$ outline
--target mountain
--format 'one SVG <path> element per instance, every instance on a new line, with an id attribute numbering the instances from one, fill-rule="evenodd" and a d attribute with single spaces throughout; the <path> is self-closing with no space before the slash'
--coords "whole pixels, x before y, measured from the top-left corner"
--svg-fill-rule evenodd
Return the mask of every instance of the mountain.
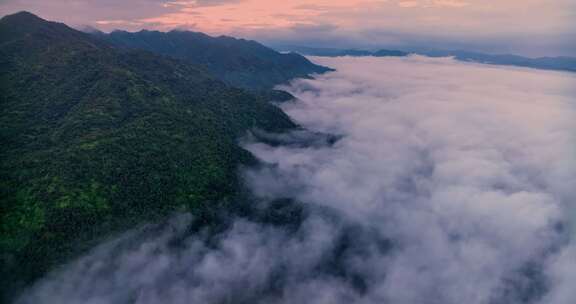
<path id="1" fill-rule="evenodd" d="M 576 57 L 549 57 L 531 58 L 507 54 L 486 54 L 475 52 L 456 50 L 420 50 L 414 52 L 431 57 L 444 57 L 451 56 L 458 60 L 490 64 L 515 66 L 535 68 L 539 69 L 556 70 L 576 72 Z"/>
<path id="2" fill-rule="evenodd" d="M 390 50 L 383 49 L 373 52 L 372 56 L 379 57 L 402 57 L 410 55 L 410 53 L 402 51 L 396 50 Z"/>
<path id="3" fill-rule="evenodd" d="M 383 49 L 374 51 L 353 49 L 322 48 L 317 48 L 298 46 L 278 46 L 277 49 L 279 50 L 296 52 L 301 54 L 313 56 L 332 57 L 350 56 L 359 57 L 371 56 L 380 57 L 400 57 L 407 56 L 410 54 L 402 51 L 395 50 L 391 50 Z"/>
<path id="4" fill-rule="evenodd" d="M 330 69 L 312 63 L 304 57 L 295 53 L 282 54 L 253 41 L 224 36 L 212 37 L 202 33 L 186 31 L 178 31 L 162 32 L 145 30 L 134 33 L 122 31 L 115 31 L 109 34 L 96 33 L 97 36 L 118 46 L 133 49 L 140 49 L 186 61 L 201 66 L 221 80 L 238 87 L 253 89 L 270 89 L 276 85 L 284 83 L 294 78 L 302 78 L 314 73 L 321 73 L 329 71 Z"/>
<path id="5" fill-rule="evenodd" d="M 252 156 L 237 145 L 237 138 L 251 128 L 279 131 L 296 127 L 289 118 L 260 94 L 256 95 L 242 89 L 232 87 L 213 77 L 202 68 L 182 61 L 144 51 L 119 48 L 99 38 L 70 28 L 64 24 L 46 21 L 30 13 L 23 12 L 1 18 L 0 23 L 0 196 L 0 293 L 8 297 L 21 287 L 61 263 L 92 246 L 97 241 L 113 233 L 179 210 L 199 210 L 235 195 L 238 185 L 236 169 L 239 164 L 253 162 Z M 228 52 L 234 52 L 235 45 L 231 45 Z M 267 97 L 279 94 L 271 92 Z"/>

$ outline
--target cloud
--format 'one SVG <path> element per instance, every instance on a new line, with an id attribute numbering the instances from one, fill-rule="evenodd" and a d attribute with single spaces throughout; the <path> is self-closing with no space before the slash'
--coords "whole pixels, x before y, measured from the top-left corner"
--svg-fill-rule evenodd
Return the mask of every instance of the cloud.
<path id="1" fill-rule="evenodd" d="M 332 32 L 334 31 L 339 27 L 331 24 L 296 24 L 290 28 L 296 32 L 314 33 L 325 32 Z"/>
<path id="2" fill-rule="evenodd" d="M 467 1 L 463 0 L 436 0 L 432 1 L 427 1 L 429 6 L 446 7 L 458 8 L 462 8 L 471 5 L 471 3 Z"/>
<path id="3" fill-rule="evenodd" d="M 460 0 L 429 0 L 425 1 L 402 1 L 398 2 L 398 6 L 406 8 L 415 8 L 419 7 L 423 8 L 438 7 L 444 7 L 461 8 L 470 5 L 468 2 Z"/>
<path id="4" fill-rule="evenodd" d="M 405 59 L 353 58 L 337 59 L 318 59 L 320 63 L 335 67 L 339 71 L 310 80 L 296 81 L 288 90 L 302 102 L 284 106 L 290 115 L 305 126 L 323 132 L 335 132 L 346 136 L 333 147 L 322 149 L 299 149 L 255 144 L 248 149 L 278 169 L 258 171 L 249 175 L 261 196 L 270 198 L 287 196 L 286 189 L 302 201 L 338 209 L 355 221 L 373 227 L 403 247 L 395 255 L 378 258 L 372 265 L 386 265 L 378 277 L 387 277 L 373 287 L 372 299 L 389 299 L 393 303 L 425 303 L 432 295 L 440 303 L 487 303 L 498 297 L 508 303 L 518 303 L 531 290 L 540 290 L 546 275 L 564 278 L 564 284 L 552 285 L 551 294 L 571 292 L 566 286 L 576 283 L 567 275 L 576 271 L 567 258 L 550 258 L 551 251 L 562 238 L 556 227 L 558 223 L 575 220 L 566 217 L 574 208 L 575 194 L 570 185 L 576 184 L 575 139 L 573 135 L 575 112 L 572 88 L 576 82 L 574 75 L 460 63 L 447 59 L 413 57 Z M 523 273 L 529 268 L 541 269 L 548 259 L 556 260 L 563 272 L 549 268 L 527 280 Z M 542 303 L 563 303 L 560 299 Z"/>
<path id="5" fill-rule="evenodd" d="M 177 1 L 166 1 L 165 5 L 170 6 L 195 7 L 206 7 L 222 5 L 233 4 L 241 2 L 246 0 L 179 0 Z"/>
<path id="6" fill-rule="evenodd" d="M 566 248 L 559 254 L 551 260 L 548 266 L 550 275 L 554 288 L 554 292 L 550 293 L 544 297 L 542 303 L 567 304 L 573 302 L 576 297 L 576 291 L 574 288 L 576 281 L 576 267 L 574 261 L 576 261 L 576 246 L 573 245 Z"/>
<path id="7" fill-rule="evenodd" d="M 403 1 L 398 3 L 399 6 L 402 7 L 406 8 L 417 7 L 419 6 L 419 2 L 415 1 Z"/>
<path id="8" fill-rule="evenodd" d="M 312 58 L 318 62 L 338 70 L 312 79 L 297 80 L 285 88 L 299 100 L 281 105 L 289 115 L 315 134 L 300 130 L 291 134 L 254 133 L 243 145 L 264 163 L 242 172 L 255 198 L 251 203 L 252 215 L 231 217 L 229 226 L 190 233 L 194 220 L 190 215 L 177 215 L 167 224 L 143 228 L 102 246 L 33 286 L 17 303 L 328 303 L 461 304 L 509 303 L 568 304 L 574 298 L 576 237 L 571 227 L 576 221 L 576 194 L 573 189 L 576 181 L 574 74 L 458 62 L 448 58 L 411 57 L 405 58 Z M 335 142 L 322 139 L 326 132 L 342 136 Z"/>

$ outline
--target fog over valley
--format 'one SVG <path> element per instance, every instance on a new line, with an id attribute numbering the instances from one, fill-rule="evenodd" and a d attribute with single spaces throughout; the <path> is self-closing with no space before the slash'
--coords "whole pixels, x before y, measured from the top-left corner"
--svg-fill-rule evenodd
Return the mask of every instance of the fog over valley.
<path id="1" fill-rule="evenodd" d="M 314 63 L 336 69 L 309 79 L 301 78 L 279 87 L 297 98 L 278 104 L 301 128 L 284 134 L 254 130 L 247 132 L 239 141 L 260 163 L 242 166 L 238 172 L 246 188 L 249 209 L 214 216 L 225 218 L 214 225 L 202 225 L 203 218 L 196 214 L 176 213 L 168 220 L 139 227 L 106 241 L 79 258 L 56 269 L 23 292 L 16 304 L 75 303 L 98 304 L 262 303 L 521 304 L 573 304 L 576 297 L 576 186 L 576 74 L 570 73 L 462 62 L 449 58 L 432 58 L 413 55 L 406 57 L 307 57 Z"/>

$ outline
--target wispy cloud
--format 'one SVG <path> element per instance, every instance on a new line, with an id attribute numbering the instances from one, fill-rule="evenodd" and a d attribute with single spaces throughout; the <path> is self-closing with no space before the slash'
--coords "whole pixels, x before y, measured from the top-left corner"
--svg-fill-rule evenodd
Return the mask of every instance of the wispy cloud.
<path id="1" fill-rule="evenodd" d="M 400 7 L 411 8 L 424 8 L 439 7 L 460 8 L 465 7 L 470 5 L 470 3 L 464 0 L 427 0 L 421 1 L 414 0 L 406 1 L 405 0 L 397 2 Z"/>
<path id="2" fill-rule="evenodd" d="M 168 7 L 172 6 L 183 7 L 206 7 L 222 5 L 236 4 L 246 0 L 178 0 L 176 1 L 164 1 L 166 2 L 162 5 Z"/>

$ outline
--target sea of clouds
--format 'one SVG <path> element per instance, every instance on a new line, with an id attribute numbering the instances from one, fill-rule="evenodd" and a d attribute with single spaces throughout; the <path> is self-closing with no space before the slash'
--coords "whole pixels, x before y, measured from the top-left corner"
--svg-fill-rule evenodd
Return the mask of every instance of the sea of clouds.
<path id="1" fill-rule="evenodd" d="M 277 225 L 238 216 L 226 230 L 215 233 L 205 229 L 191 234 L 189 227 L 196 220 L 190 215 L 177 215 L 167 224 L 139 229 L 100 246 L 86 256 L 49 275 L 27 291 L 16 303 L 169 303 L 263 303 L 518 304 L 523 303 L 556 304 L 576 304 L 576 74 L 458 62 L 452 59 L 414 56 L 403 58 L 311 58 L 316 62 L 338 69 L 312 79 L 297 80 L 284 88 L 298 98 L 281 106 L 297 123 L 318 134 L 336 134 L 340 139 L 334 143 L 270 145 L 248 137 L 243 145 L 264 163 L 260 167 L 245 169 L 241 174 L 264 211 L 270 202 L 298 205 L 296 225 Z M 300 132 L 276 135 L 279 141 L 311 137 Z"/>

